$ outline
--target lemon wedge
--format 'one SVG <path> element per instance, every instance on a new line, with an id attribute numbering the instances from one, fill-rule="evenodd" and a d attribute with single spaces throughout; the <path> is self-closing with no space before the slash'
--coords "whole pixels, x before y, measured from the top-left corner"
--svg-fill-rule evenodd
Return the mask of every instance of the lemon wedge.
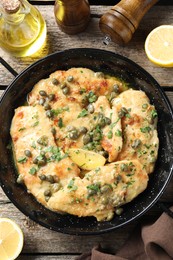
<path id="1" fill-rule="evenodd" d="M 145 44 L 145 50 L 146 54 L 150 61 L 162 67 L 173 67 L 173 25 L 164 25 L 157 27 L 149 33 L 149 34 L 146 39 Z"/>
<path id="2" fill-rule="evenodd" d="M 92 170 L 96 168 L 104 165 L 106 161 L 105 157 L 97 153 L 91 151 L 80 149 L 71 148 L 68 152 L 69 156 L 72 160 L 74 162 L 82 169 L 85 170 Z"/>
<path id="3" fill-rule="evenodd" d="M 0 218 L 0 259 L 7 260 L 12 260 L 16 259 L 21 252 L 23 247 L 23 242 L 24 238 L 23 237 L 23 233 L 19 226 L 13 221 L 7 218 Z"/>

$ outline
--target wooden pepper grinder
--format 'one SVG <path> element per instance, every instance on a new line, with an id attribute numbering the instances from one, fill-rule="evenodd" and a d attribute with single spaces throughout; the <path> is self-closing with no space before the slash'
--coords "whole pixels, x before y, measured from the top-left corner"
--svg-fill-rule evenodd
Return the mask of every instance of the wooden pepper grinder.
<path id="1" fill-rule="evenodd" d="M 131 40 L 133 34 L 136 30 L 138 27 L 141 20 L 146 13 L 158 0 L 121 0 L 118 4 L 114 6 L 106 13 L 100 18 L 99 26 L 101 31 L 105 34 L 105 39 L 104 44 L 108 44 L 110 40 L 111 40 L 118 44 L 123 45 L 127 43 Z"/>
<path id="2" fill-rule="evenodd" d="M 56 0 L 55 3 L 54 8 L 54 12 L 57 24 L 61 29 L 64 32 L 68 34 L 76 34 L 82 32 L 87 26 L 90 19 L 90 8 L 89 4 L 87 0 Z"/>

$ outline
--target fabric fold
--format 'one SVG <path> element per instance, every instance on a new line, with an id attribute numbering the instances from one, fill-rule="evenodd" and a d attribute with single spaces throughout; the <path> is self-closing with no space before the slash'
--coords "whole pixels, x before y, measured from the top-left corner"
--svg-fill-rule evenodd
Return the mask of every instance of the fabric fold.
<path id="1" fill-rule="evenodd" d="M 94 247 L 91 252 L 85 253 L 75 259 L 78 260 L 169 260 L 173 259 L 173 219 L 165 213 L 161 213 L 163 214 L 154 222 L 142 225 L 138 225 L 129 237 L 125 243 L 115 255 L 110 254 L 107 252 L 105 253 L 100 246 Z M 172 206 L 169 210 L 173 210 Z"/>

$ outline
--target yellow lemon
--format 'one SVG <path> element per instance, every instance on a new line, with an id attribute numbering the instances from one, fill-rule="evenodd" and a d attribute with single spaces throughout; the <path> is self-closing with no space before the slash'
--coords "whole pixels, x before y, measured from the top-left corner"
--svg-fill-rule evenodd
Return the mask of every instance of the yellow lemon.
<path id="1" fill-rule="evenodd" d="M 149 33 L 149 34 L 146 39 L 145 44 L 145 50 L 146 54 L 150 61 L 162 67 L 173 67 L 173 25 L 164 25 L 157 27 Z"/>
<path id="2" fill-rule="evenodd" d="M 22 231 L 18 225 L 13 221 L 7 218 L 0 218 L 0 259 L 3 260 L 13 260 L 17 258 L 21 251 L 23 247 L 23 235 Z"/>
<path id="3" fill-rule="evenodd" d="M 105 164 L 106 160 L 103 156 L 97 153 L 91 151 L 80 149 L 70 148 L 72 149 L 69 149 L 68 153 L 73 162 L 75 162 L 81 169 L 86 170 L 92 170 L 100 166 L 103 166 Z"/>

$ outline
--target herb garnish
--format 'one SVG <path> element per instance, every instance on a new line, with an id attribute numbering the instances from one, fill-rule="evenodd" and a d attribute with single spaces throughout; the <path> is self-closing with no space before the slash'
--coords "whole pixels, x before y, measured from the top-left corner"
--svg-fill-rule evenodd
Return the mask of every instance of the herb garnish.
<path id="1" fill-rule="evenodd" d="M 85 109 L 83 109 L 79 114 L 77 118 L 79 118 L 84 117 L 88 115 L 88 111 Z"/>

